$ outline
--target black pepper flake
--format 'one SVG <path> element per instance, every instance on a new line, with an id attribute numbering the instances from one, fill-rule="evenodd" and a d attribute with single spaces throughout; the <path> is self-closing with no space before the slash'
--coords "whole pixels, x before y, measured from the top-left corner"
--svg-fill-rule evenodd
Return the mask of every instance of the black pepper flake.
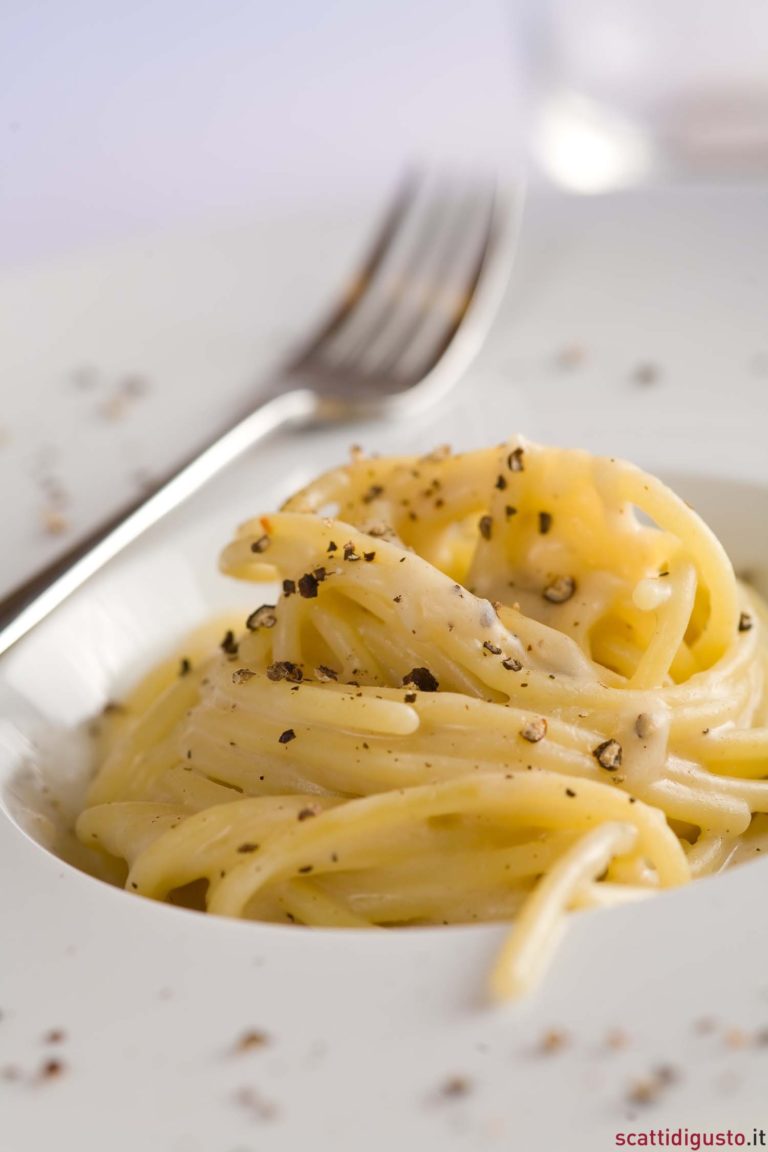
<path id="1" fill-rule="evenodd" d="M 382 486 L 377 484 L 372 484 L 364 494 L 361 501 L 365 504 L 369 504 L 382 495 L 384 490 Z"/>
<path id="2" fill-rule="evenodd" d="M 242 1053 L 259 1048 L 265 1047 L 270 1041 L 270 1037 L 265 1032 L 258 1030 L 250 1030 L 242 1035 L 236 1043 L 235 1048 L 237 1052 Z"/>
<path id="3" fill-rule="evenodd" d="M 394 597 L 393 598 L 393 602 L 399 604 L 402 600 L 402 596 L 403 595 L 399 594 Z"/>
<path id="4" fill-rule="evenodd" d="M 634 1105 L 648 1105 L 652 1103 L 657 1099 L 660 1089 L 659 1085 L 655 1081 L 648 1079 L 641 1079 L 633 1082 L 627 1093 L 627 1103 Z"/>
<path id="5" fill-rule="evenodd" d="M 326 568 L 322 566 L 313 569 L 313 574 L 319 583 L 325 581 L 328 574 Z"/>
<path id="6" fill-rule="evenodd" d="M 356 551 L 353 542 L 347 542 L 343 548 L 343 557 L 345 561 L 351 561 L 349 562 L 359 561 L 360 557 Z"/>
<path id="7" fill-rule="evenodd" d="M 651 716 L 646 713 L 641 713 L 636 717 L 634 728 L 636 734 L 640 739 L 644 739 L 650 736 L 653 730 L 653 721 Z"/>
<path id="8" fill-rule="evenodd" d="M 505 505 L 505 515 L 508 520 L 513 516 L 517 514 L 517 508 L 511 505 Z"/>
<path id="9" fill-rule="evenodd" d="M 490 540 L 492 535 L 493 521 L 492 517 L 489 515 L 483 515 L 478 522 L 478 529 L 482 538 L 488 541 Z"/>
<path id="10" fill-rule="evenodd" d="M 724 1038 L 725 1043 L 728 1048 L 735 1049 L 744 1048 L 748 1041 L 748 1035 L 740 1027 L 735 1027 L 729 1029 Z"/>
<path id="11" fill-rule="evenodd" d="M 741 611 L 738 624 L 738 630 L 740 633 L 750 631 L 753 627 L 753 620 L 750 614 Z"/>
<path id="12" fill-rule="evenodd" d="M 310 807 L 305 807 L 300 810 L 297 815 L 297 819 L 300 823 L 307 819 L 315 817 L 317 814 L 316 810 Z"/>
<path id="13" fill-rule="evenodd" d="M 655 1102 L 664 1091 L 680 1080 L 680 1071 L 672 1065 L 660 1065 L 653 1069 L 650 1075 L 633 1083 L 628 1093 L 627 1098 L 630 1103 L 637 1105 L 648 1105 Z"/>
<path id="14" fill-rule="evenodd" d="M 259 850 L 259 844 L 252 842 L 244 842 L 237 847 L 237 852 L 241 854 L 249 854 Z"/>
<path id="15" fill-rule="evenodd" d="M 291 579 L 283 579 L 282 586 L 283 594 L 287 597 L 296 592 L 296 582 Z"/>
<path id="16" fill-rule="evenodd" d="M 502 666 L 504 669 L 517 672 L 522 670 L 522 663 L 517 659 L 507 657 L 502 662 Z"/>
<path id="17" fill-rule="evenodd" d="M 660 368 L 651 362 L 642 362 L 636 366 L 632 374 L 632 379 L 633 383 L 643 386 L 647 386 L 655 384 L 659 381 L 660 375 Z"/>
<path id="18" fill-rule="evenodd" d="M 484 641 L 482 647 L 490 653 L 494 655 L 501 655 L 502 649 L 498 646 L 490 641 Z"/>
<path id="19" fill-rule="evenodd" d="M 338 546 L 334 541 L 330 541 L 328 545 L 326 550 L 328 554 L 332 554 L 334 552 L 338 550 Z"/>
<path id="20" fill-rule="evenodd" d="M 415 702 L 417 698 L 417 694 L 413 692 L 405 694 L 404 698 L 404 702 L 410 704 Z"/>
<path id="21" fill-rule="evenodd" d="M 296 664 L 290 661 L 277 661 L 267 667 L 267 677 L 272 681 L 280 681 L 284 679 L 294 682 L 300 682 L 303 678 L 303 674 L 301 668 Z"/>
<path id="22" fill-rule="evenodd" d="M 520 735 L 529 742 L 536 743 L 542 740 L 547 735 L 547 720 L 543 717 L 539 717 L 527 722 L 521 730 Z"/>
<path id="23" fill-rule="evenodd" d="M 501 491 L 505 490 L 507 487 L 507 481 L 505 477 L 500 473 L 497 477 L 495 484 L 495 488 Z"/>
<path id="24" fill-rule="evenodd" d="M 228 655 L 236 656 L 238 652 L 238 643 L 232 630 L 227 630 L 220 644 L 221 649 Z"/>
<path id="25" fill-rule="evenodd" d="M 319 665 L 315 670 L 315 675 L 320 682 L 334 681 L 338 681 L 338 673 L 333 669 L 324 665 Z"/>
<path id="26" fill-rule="evenodd" d="M 571 798 L 575 798 L 577 794 L 574 790 L 570 788 L 566 788 L 565 793 L 567 797 Z"/>
<path id="27" fill-rule="evenodd" d="M 539 1043 L 539 1052 L 543 1055 L 551 1055 L 561 1051 L 567 1046 L 569 1039 L 568 1034 L 558 1029 L 549 1029 L 542 1037 Z"/>
<path id="28" fill-rule="evenodd" d="M 507 465 L 510 471 L 515 472 L 520 472 L 524 471 L 524 450 L 521 446 L 513 450 L 507 457 Z"/>
<path id="29" fill-rule="evenodd" d="M 610 739 L 603 742 L 593 749 L 592 754 L 603 768 L 609 771 L 614 771 L 620 767 L 622 763 L 622 749 L 620 743 L 614 739 Z"/>
<path id="30" fill-rule="evenodd" d="M 456 1099 L 468 1095 L 471 1090 L 471 1083 L 466 1077 L 456 1075 L 448 1078 L 443 1084 L 440 1089 L 440 1095 L 447 1099 Z"/>
<path id="31" fill-rule="evenodd" d="M 186 657 L 181 659 L 179 667 L 179 676 L 183 677 L 189 674 L 192 668 L 191 661 Z"/>
<path id="32" fill-rule="evenodd" d="M 547 534 L 550 530 L 552 523 L 552 516 L 549 512 L 543 511 L 539 511 L 538 516 L 539 534 Z"/>
<path id="33" fill-rule="evenodd" d="M 305 865 L 298 868 L 297 870 L 299 874 L 307 874 L 313 871 L 313 865 Z"/>
<path id="34" fill-rule="evenodd" d="M 243 668 L 235 671 L 232 676 L 232 683 L 238 685 L 246 682 L 255 676 L 254 672 L 247 668 Z"/>
<path id="35" fill-rule="evenodd" d="M 296 738 L 296 733 L 291 727 L 281 733 L 278 739 L 280 744 L 287 744 Z"/>
<path id="36" fill-rule="evenodd" d="M 576 588 L 576 583 L 573 577 L 567 576 L 562 576 L 557 578 L 545 587 L 542 593 L 544 599 L 552 603 L 558 604 L 566 602 L 571 599 L 575 592 Z"/>
<path id="37" fill-rule="evenodd" d="M 377 538 L 384 538 L 392 540 L 396 540 L 396 534 L 390 526 L 382 522 L 376 522 L 367 526 L 366 530 L 368 535 Z"/>
<path id="38" fill-rule="evenodd" d="M 305 598 L 316 598 L 318 594 L 318 581 L 316 577 L 313 573 L 306 573 L 299 578 L 298 585 L 298 589 L 301 596 Z"/>
<path id="39" fill-rule="evenodd" d="M 65 1069 L 65 1065 L 60 1061 L 56 1059 L 49 1059 L 42 1064 L 39 1075 L 41 1079 L 48 1080 L 57 1078 L 62 1075 Z"/>
<path id="40" fill-rule="evenodd" d="M 61 1029 L 51 1029 L 44 1035 L 43 1040 L 45 1044 L 58 1044 L 63 1043 L 66 1038 L 66 1033 Z"/>
<path id="41" fill-rule="evenodd" d="M 270 546 L 270 538 L 266 535 L 264 535 L 251 543 L 250 548 L 253 553 L 263 553 Z"/>
<path id="42" fill-rule="evenodd" d="M 247 617 L 246 623 L 247 630 L 256 631 L 262 628 L 270 628 L 274 627 L 277 621 L 276 609 L 274 605 L 265 604 L 257 609 Z"/>
<path id="43" fill-rule="evenodd" d="M 370 562 L 374 560 L 376 555 L 376 551 L 363 552 L 363 557 L 364 561 Z"/>
<path id="44" fill-rule="evenodd" d="M 402 683 L 405 685 L 412 684 L 421 691 L 432 692 L 437 690 L 439 686 L 438 680 L 435 677 L 426 667 L 414 667 L 407 675 L 403 677 Z"/>

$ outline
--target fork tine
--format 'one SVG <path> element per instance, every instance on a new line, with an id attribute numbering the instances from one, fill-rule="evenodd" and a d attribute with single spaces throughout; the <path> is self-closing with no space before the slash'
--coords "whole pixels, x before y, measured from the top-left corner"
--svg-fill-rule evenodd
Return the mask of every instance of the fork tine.
<path id="1" fill-rule="evenodd" d="M 492 188 L 469 193 L 455 216 L 451 234 L 445 238 L 443 252 L 436 257 L 437 275 L 425 292 L 411 316 L 405 318 L 403 328 L 390 331 L 388 345 L 382 345 L 377 363 L 371 365 L 373 372 L 393 374 L 405 386 L 421 378 L 439 359 L 452 340 L 471 302 L 492 241 L 496 203 L 496 189 Z"/>
<path id="2" fill-rule="evenodd" d="M 324 329 L 322 338 L 316 340 L 301 367 L 310 368 L 316 383 L 322 378 L 328 388 L 334 379 L 347 390 L 356 383 L 380 381 L 391 392 L 399 391 L 430 370 L 451 341 L 475 289 L 491 241 L 496 203 L 496 183 L 424 176 L 408 188 L 411 193 L 398 216 L 396 226 L 388 230 L 385 245 L 378 245 L 376 264 L 360 294 L 336 316 L 336 323 Z"/>
<path id="3" fill-rule="evenodd" d="M 452 193 L 450 207 L 444 227 L 436 236 L 431 248 L 410 270 L 410 284 L 380 332 L 362 353 L 358 366 L 360 370 L 373 375 L 389 374 L 410 379 L 421 365 L 426 371 L 436 359 L 434 348 L 447 346 L 446 330 L 455 330 L 455 317 L 463 314 L 466 297 L 476 277 L 477 253 L 485 248 L 487 232 L 492 214 L 492 191 L 458 186 Z"/>
<path id="4" fill-rule="evenodd" d="M 490 253 L 499 238 L 497 213 L 499 209 L 500 196 L 498 187 L 494 187 L 492 195 L 489 200 L 483 235 L 474 252 L 474 261 L 469 263 L 465 270 L 466 276 L 463 285 L 457 285 L 454 310 L 450 322 L 444 330 L 441 340 L 433 350 L 431 363 L 435 364 L 440 360 L 456 334 L 474 300 L 481 277 L 485 271 Z"/>
<path id="5" fill-rule="evenodd" d="M 357 308 L 367 293 L 411 209 L 418 194 L 422 179 L 421 173 L 413 169 L 403 177 L 384 215 L 374 240 L 337 306 L 326 319 L 291 359 L 288 365 L 288 370 L 299 370 L 306 360 L 314 356 L 320 347 L 328 342 Z"/>
<path id="6" fill-rule="evenodd" d="M 287 365 L 293 385 L 322 399 L 323 419 L 340 419 L 362 411 L 391 413 L 424 406 L 449 389 L 475 354 L 501 299 L 507 280 L 519 227 L 524 188 L 520 181 L 503 185 L 497 177 L 471 180 L 428 174 L 410 184 L 394 226 L 387 230 L 385 244 L 377 244 L 377 257 L 361 291 L 310 344 L 302 359 Z"/>
<path id="7" fill-rule="evenodd" d="M 400 225 L 368 286 L 368 290 L 357 306 L 320 350 L 323 364 L 339 372 L 351 363 L 360 368 L 366 350 L 402 303 L 401 298 L 404 291 L 410 291 L 419 267 L 426 262 L 439 234 L 445 226 L 445 217 L 451 207 L 444 196 L 436 196 L 430 188 L 428 178 L 424 177 Z"/>

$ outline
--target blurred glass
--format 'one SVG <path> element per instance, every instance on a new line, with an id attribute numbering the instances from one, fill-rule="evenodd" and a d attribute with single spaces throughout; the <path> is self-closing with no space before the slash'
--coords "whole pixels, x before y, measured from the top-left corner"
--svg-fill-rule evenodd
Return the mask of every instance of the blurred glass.
<path id="1" fill-rule="evenodd" d="M 768 0 L 527 0 L 519 0 L 515 8 L 517 38 L 531 102 L 529 152 L 538 172 L 561 186 L 586 194 L 653 181 L 702 181 L 760 179 L 768 176 Z"/>

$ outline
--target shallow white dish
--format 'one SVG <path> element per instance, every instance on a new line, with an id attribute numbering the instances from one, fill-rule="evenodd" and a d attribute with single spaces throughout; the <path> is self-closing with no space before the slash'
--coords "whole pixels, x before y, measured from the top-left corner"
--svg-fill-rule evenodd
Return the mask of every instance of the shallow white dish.
<path id="1" fill-rule="evenodd" d="M 662 200 L 605 202 L 602 213 L 557 203 L 534 206 L 521 261 L 521 276 L 488 352 L 449 405 L 407 428 L 373 427 L 277 439 L 149 537 L 0 664 L 0 921 L 2 925 L 0 1069 L 17 1069 L 18 1078 L 0 1079 L 4 1147 L 13 1152 L 53 1149 L 165 1150 L 342 1149 L 610 1148 L 616 1133 L 671 1126 L 744 1130 L 761 1126 L 768 1050 L 751 1039 L 768 1021 L 768 863 L 758 863 L 636 906 L 576 915 L 543 989 L 524 1003 L 498 1008 L 485 1002 L 486 973 L 505 930 L 485 927 L 358 934 L 229 922 L 141 901 L 71 869 L 41 847 L 47 828 L 29 807 L 25 778 L 40 765 L 79 774 L 87 749 L 71 732 L 196 623 L 222 606 L 253 606 L 253 593 L 216 574 L 217 550 L 244 515 L 269 509 L 313 472 L 344 457 L 353 438 L 374 451 L 417 451 L 444 440 L 470 447 L 518 429 L 538 438 L 627 455 L 660 470 L 711 521 L 740 568 L 768 569 L 768 474 L 759 433 L 763 386 L 745 367 L 725 394 L 701 371 L 687 307 L 699 288 L 690 268 L 662 261 L 683 226 L 694 254 L 700 237 L 734 210 L 726 199 L 694 207 Z M 599 290 L 605 276 L 622 281 L 616 243 L 635 252 L 631 296 L 645 319 L 634 348 L 626 339 L 627 298 Z M 659 1065 L 674 1066 L 680 1077 L 645 1108 L 629 1102 L 630 1087 Z M 649 358 L 650 335 L 663 374 L 658 387 L 639 389 L 625 380 L 637 361 Z M 711 301 L 710 356 L 718 367 L 731 354 L 732 324 L 715 327 L 721 299 Z M 724 240 L 718 284 L 728 275 L 726 252 L 741 253 L 741 275 L 764 274 L 759 255 Z M 745 366 L 759 349 L 759 308 L 740 317 Z M 589 356 L 579 369 L 556 366 L 558 347 L 582 339 Z M 557 231 L 571 240 L 567 263 L 547 256 L 547 238 Z M 237 1038 L 252 1028 L 269 1034 L 269 1044 L 237 1054 Z M 541 1040 L 553 1028 L 568 1038 L 557 1051 L 542 1053 Z M 55 1057 L 62 1074 L 40 1081 L 38 1069 Z M 669 312 L 683 313 L 682 325 L 654 327 Z M 620 1029 L 627 1046 L 612 1049 L 605 1036 Z M 452 1076 L 462 1079 L 467 1091 L 442 1092 Z M 66 1033 L 58 1043 L 44 1040 L 51 1028 Z M 759 209 L 748 196 L 740 218 Z M 106 277 L 112 256 L 95 268 Z M 571 289 L 577 324 L 563 283 Z"/>

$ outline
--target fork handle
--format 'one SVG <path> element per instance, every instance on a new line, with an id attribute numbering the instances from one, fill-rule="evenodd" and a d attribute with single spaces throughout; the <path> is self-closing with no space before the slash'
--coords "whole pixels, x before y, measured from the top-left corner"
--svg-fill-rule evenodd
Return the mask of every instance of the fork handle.
<path id="1" fill-rule="evenodd" d="M 47 566 L 15 588 L 0 601 L 0 657 L 122 551 L 258 442 L 285 424 L 306 422 L 318 413 L 317 396 L 311 390 L 299 389 L 270 394 L 262 404 L 233 426 L 212 444 L 184 463 L 152 491 L 121 511 Z"/>

